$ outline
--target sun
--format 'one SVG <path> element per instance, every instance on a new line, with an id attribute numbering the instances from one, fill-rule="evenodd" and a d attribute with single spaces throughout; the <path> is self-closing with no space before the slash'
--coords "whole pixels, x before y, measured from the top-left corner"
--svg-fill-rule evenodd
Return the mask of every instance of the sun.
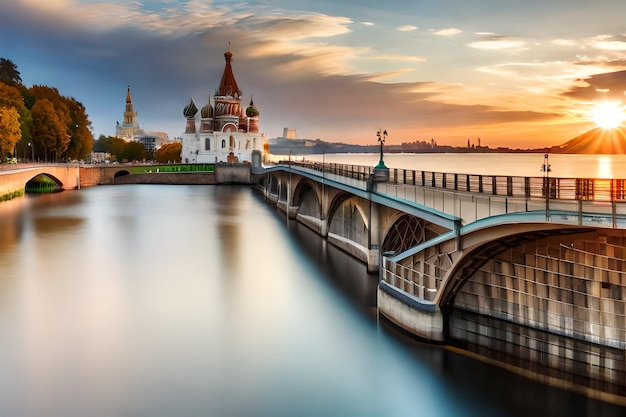
<path id="1" fill-rule="evenodd" d="M 596 103 L 590 111 L 588 117 L 599 127 L 603 129 L 614 129 L 620 127 L 626 120 L 626 106 L 622 105 L 621 101 L 601 101 L 603 102 Z"/>

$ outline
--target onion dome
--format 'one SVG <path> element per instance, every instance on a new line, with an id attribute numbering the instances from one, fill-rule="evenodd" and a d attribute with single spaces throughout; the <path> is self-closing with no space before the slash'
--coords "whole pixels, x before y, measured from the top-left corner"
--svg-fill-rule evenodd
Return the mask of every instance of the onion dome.
<path id="1" fill-rule="evenodd" d="M 198 110 L 192 98 L 190 101 L 188 105 L 183 109 L 183 115 L 187 118 L 192 119 L 190 118 L 194 118 L 197 113 Z"/>
<path id="2" fill-rule="evenodd" d="M 252 98 L 251 99 L 250 104 L 247 108 L 245 114 L 246 112 L 246 116 L 251 117 L 258 117 L 260 113 L 257 107 L 255 106 L 254 105 Z"/>
<path id="3" fill-rule="evenodd" d="M 201 113 L 201 117 L 204 118 L 212 118 L 213 116 L 213 108 L 210 103 L 210 95 L 209 97 L 209 101 L 204 105 L 200 111 Z"/>

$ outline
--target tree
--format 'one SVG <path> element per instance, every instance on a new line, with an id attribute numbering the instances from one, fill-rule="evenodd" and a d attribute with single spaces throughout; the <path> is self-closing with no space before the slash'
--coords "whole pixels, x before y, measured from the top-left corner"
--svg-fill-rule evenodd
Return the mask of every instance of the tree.
<path id="1" fill-rule="evenodd" d="M 47 99 L 39 99 L 34 105 L 31 111 L 33 122 L 32 134 L 36 153 L 45 160 L 51 160 L 56 162 L 58 156 L 66 150 L 70 141 L 66 126 L 61 121 L 57 115 L 54 105 Z"/>
<path id="2" fill-rule="evenodd" d="M 4 159 L 5 156 L 9 154 L 15 156 L 14 150 L 17 142 L 21 139 L 21 134 L 18 111 L 12 107 L 0 106 L 0 159 Z"/>
<path id="3" fill-rule="evenodd" d="M 16 65 L 10 59 L 0 58 L 0 81 L 10 85 L 19 84 L 23 83 L 21 77 Z"/>
<path id="4" fill-rule="evenodd" d="M 179 142 L 171 142 L 163 145 L 160 149 L 156 151 L 155 156 L 156 161 L 160 163 L 173 162 L 181 162 L 181 155 L 182 144 Z"/>
<path id="5" fill-rule="evenodd" d="M 91 123 L 88 118 L 84 105 L 73 98 L 68 98 L 60 95 L 56 88 L 39 85 L 35 85 L 29 89 L 29 93 L 35 98 L 35 104 L 40 100 L 45 99 L 50 101 L 53 105 L 59 121 L 66 127 L 67 134 L 69 139 L 68 146 L 61 146 L 55 155 L 55 159 L 82 159 L 87 157 L 93 145 L 93 137 L 90 130 Z"/>
<path id="6" fill-rule="evenodd" d="M 85 111 L 85 107 L 79 102 L 72 98 L 66 99 L 66 101 L 70 115 L 70 123 L 68 127 L 70 138 L 70 142 L 67 151 L 69 158 L 74 160 L 81 159 L 85 159 L 89 154 L 93 146 L 93 137 L 89 128 L 91 124 Z"/>

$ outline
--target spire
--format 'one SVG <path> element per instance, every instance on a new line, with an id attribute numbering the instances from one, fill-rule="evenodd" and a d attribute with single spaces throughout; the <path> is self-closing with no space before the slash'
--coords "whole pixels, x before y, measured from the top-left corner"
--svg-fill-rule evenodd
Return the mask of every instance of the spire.
<path id="1" fill-rule="evenodd" d="M 230 96 L 237 97 L 241 95 L 240 91 L 234 76 L 231 65 L 232 58 L 233 54 L 229 50 L 224 53 L 225 61 L 226 61 L 224 70 L 218 91 L 217 90 L 218 95 L 223 96 Z"/>
<path id="2" fill-rule="evenodd" d="M 132 100 L 130 91 L 130 87 L 128 84 L 128 87 L 126 101 L 127 104 L 131 104 L 132 102 Z"/>

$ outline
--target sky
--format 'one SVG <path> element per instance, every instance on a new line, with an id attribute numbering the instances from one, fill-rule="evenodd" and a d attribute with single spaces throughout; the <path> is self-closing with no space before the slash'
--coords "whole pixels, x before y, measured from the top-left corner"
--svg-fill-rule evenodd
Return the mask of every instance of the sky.
<path id="1" fill-rule="evenodd" d="M 260 111 L 260 130 L 270 138 L 281 136 L 285 127 L 296 130 L 299 138 L 348 143 L 377 144 L 376 131 L 388 130 L 387 144 L 434 140 L 441 145 L 466 146 L 469 141 L 491 147 L 531 148 L 559 145 L 597 126 L 589 115 L 604 101 L 621 110 L 626 98 L 626 1 L 622 0 L 436 0 L 277 0 L 257 1 L 163 0 L 107 1 L 85 0 L 0 0 L 0 56 L 15 62 L 25 85 L 55 86 L 63 96 L 72 97 L 85 105 L 95 137 L 115 134 L 116 121 L 122 123 L 127 89 L 129 85 L 139 123 L 145 130 L 166 132 L 171 139 L 181 135 L 186 125 L 182 110 L 192 97 L 199 109 L 217 89 L 224 67 L 224 51 L 233 52 L 233 71 L 247 105 L 252 98 Z"/>

